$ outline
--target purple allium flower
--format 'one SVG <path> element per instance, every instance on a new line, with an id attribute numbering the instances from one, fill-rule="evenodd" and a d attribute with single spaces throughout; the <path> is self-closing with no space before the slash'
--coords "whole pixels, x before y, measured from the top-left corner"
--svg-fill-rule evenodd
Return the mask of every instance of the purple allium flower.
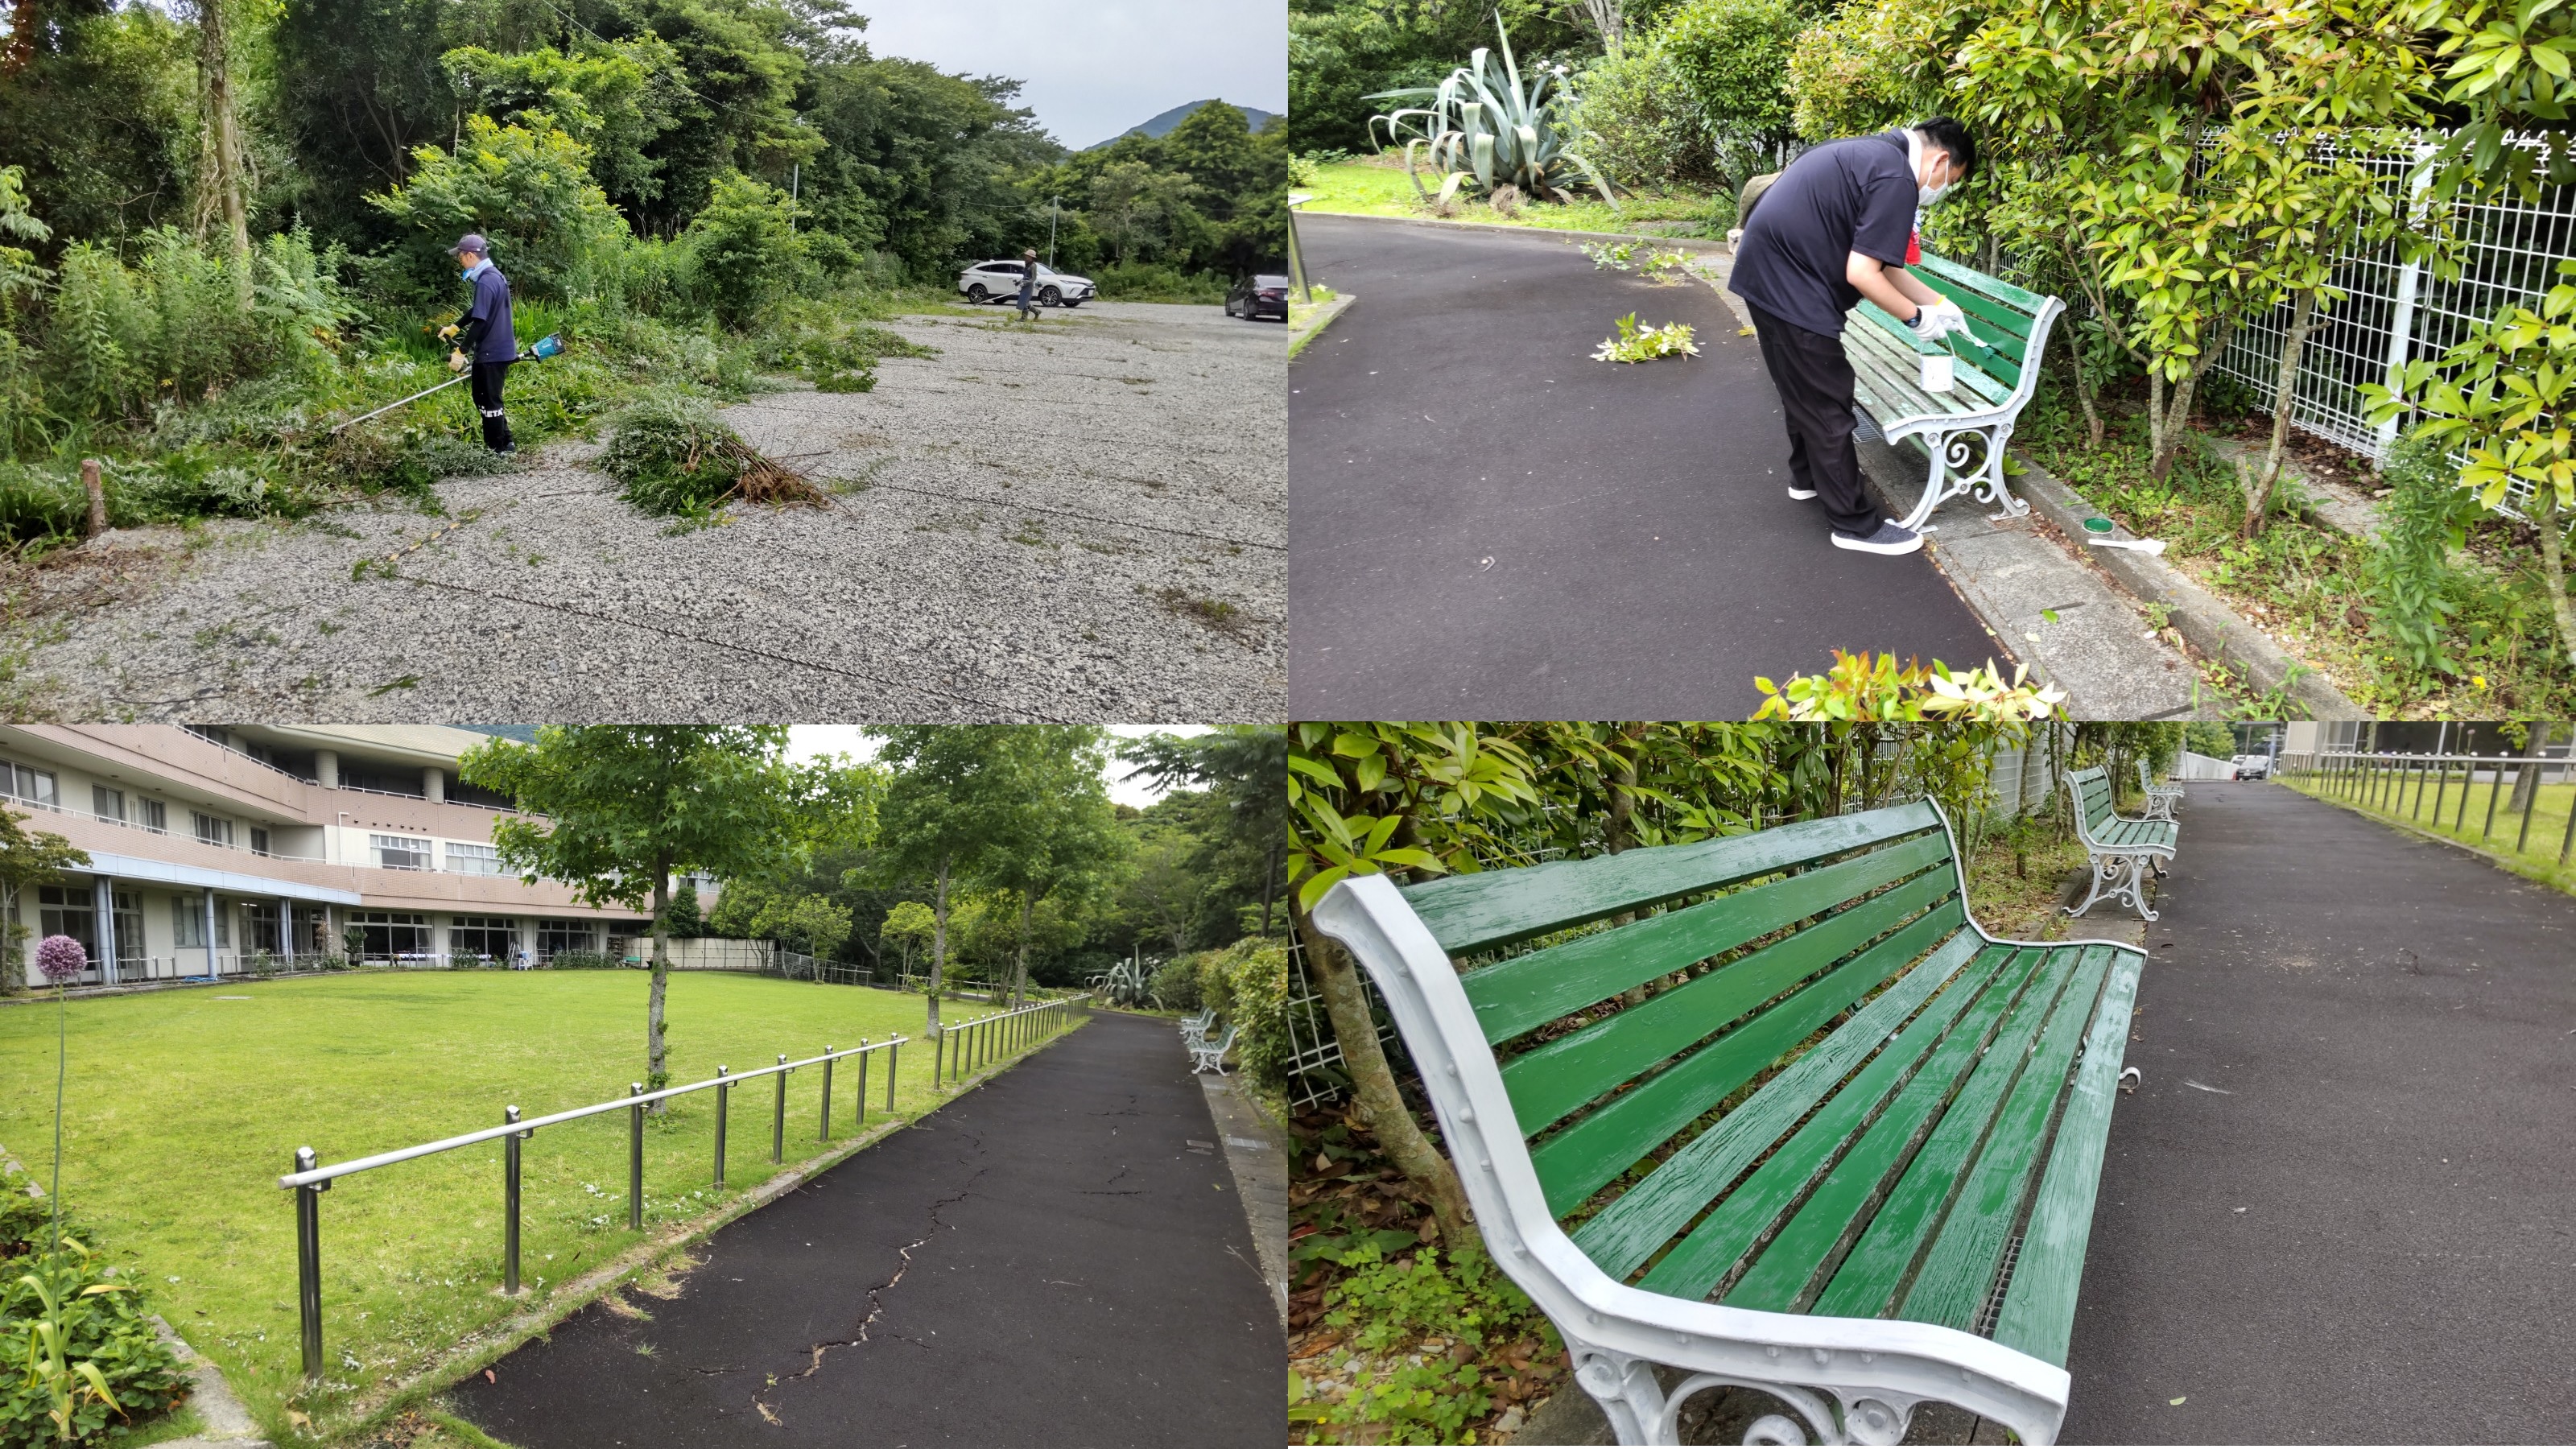
<path id="1" fill-rule="evenodd" d="M 36 962 L 40 972 L 49 983 L 66 983 L 83 973 L 89 967 L 85 948 L 74 938 L 57 934 L 45 937 L 37 947 Z"/>

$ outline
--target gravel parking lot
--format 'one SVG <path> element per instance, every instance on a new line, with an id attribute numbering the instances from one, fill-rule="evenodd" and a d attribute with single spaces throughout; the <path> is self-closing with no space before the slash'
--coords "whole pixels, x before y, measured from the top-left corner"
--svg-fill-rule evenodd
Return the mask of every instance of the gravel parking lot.
<path id="1" fill-rule="evenodd" d="M 834 489 L 827 510 L 735 508 L 720 527 L 674 533 L 615 498 L 589 443 L 549 444 L 526 473 L 441 484 L 445 518 L 403 508 L 342 510 L 296 523 L 121 531 L 87 547 L 92 600 L 43 616 L 18 637 L 17 713 L 71 717 L 386 720 L 598 719 L 1161 720 L 1277 718 L 1285 711 L 1286 491 L 1283 330 L 1225 317 L 1219 307 L 1097 303 L 1017 327 L 1006 311 L 903 319 L 895 328 L 939 355 L 884 361 L 871 394 L 771 394 L 724 411 L 747 440 Z"/>

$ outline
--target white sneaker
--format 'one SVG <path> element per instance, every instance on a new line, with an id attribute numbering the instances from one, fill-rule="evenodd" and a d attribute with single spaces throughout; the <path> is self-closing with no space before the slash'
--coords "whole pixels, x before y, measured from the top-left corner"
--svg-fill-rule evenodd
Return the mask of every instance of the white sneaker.
<path id="1" fill-rule="evenodd" d="M 1923 544 L 1920 535 L 1889 520 L 1883 520 L 1876 531 L 1867 537 L 1852 535 L 1837 529 L 1832 533 L 1832 543 L 1837 548 L 1886 555 L 1898 555 L 1918 551 Z"/>
<path id="2" fill-rule="evenodd" d="M 1793 482 L 1787 487 L 1787 494 L 1792 500 L 1801 501 L 1814 500 L 1818 495 L 1817 490 L 1801 487 Z"/>

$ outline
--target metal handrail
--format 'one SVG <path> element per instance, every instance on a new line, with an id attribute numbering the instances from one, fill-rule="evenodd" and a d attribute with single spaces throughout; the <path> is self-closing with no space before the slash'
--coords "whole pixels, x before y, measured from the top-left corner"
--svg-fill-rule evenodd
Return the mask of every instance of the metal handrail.
<path id="1" fill-rule="evenodd" d="M 1088 1003 L 1088 994 L 1050 1000 L 943 1026 L 935 1040 L 934 1081 L 940 1080 L 943 1069 L 951 1082 L 958 1080 L 964 1071 L 974 1070 L 993 1059 L 995 1053 L 1019 1050 L 1034 1039 L 1033 1032 L 1041 1023 L 1030 1019 L 1037 1014 L 1060 1010 L 1078 1001 Z M 958 1039 L 953 1051 L 948 1044 L 951 1037 Z"/>
<path id="2" fill-rule="evenodd" d="M 2424 817 L 2426 785 L 2432 784 L 2432 823 L 2438 828 L 2452 783 L 2449 778 L 2454 764 L 2461 766 L 2453 833 L 2463 836 L 2472 788 L 2482 772 L 2489 774 L 2490 789 L 2478 842 L 2482 845 L 2492 838 L 2508 772 L 2535 771 L 2534 788 L 2523 799 L 2513 847 L 2515 855 L 2526 854 L 2541 786 L 2553 772 L 2562 784 L 2576 775 L 2576 759 L 2566 755 L 2479 755 L 2468 753 L 2432 753 L 2333 751 L 2284 752 L 2279 761 L 2284 774 L 2318 778 L 2321 790 L 2363 808 L 2419 821 Z M 2563 867 L 2576 852 L 2576 808 L 2571 808 L 2556 860 Z M 2416 790 L 2408 809 L 2405 792 L 2410 781 Z"/>
<path id="3" fill-rule="evenodd" d="M 781 1052 L 773 1065 L 736 1074 L 720 1063 L 713 1079 L 646 1092 L 642 1083 L 631 1083 L 628 1096 L 522 1121 L 518 1105 L 505 1106 L 502 1125 L 324 1166 L 309 1145 L 296 1149 L 295 1170 L 278 1178 L 278 1186 L 295 1194 L 303 1371 L 307 1379 L 318 1380 L 323 1370 L 318 1197 L 339 1178 L 500 1139 L 504 1141 L 504 1294 L 519 1294 L 521 1143 L 538 1130 L 620 1110 L 629 1112 L 629 1229 L 643 1229 L 643 1153 L 645 1108 L 655 1103 L 710 1089 L 718 1093 L 714 1127 L 714 1183 L 720 1192 L 724 1184 L 729 1092 L 734 1086 L 765 1076 L 775 1077 L 772 1161 L 783 1164 L 786 1077 L 802 1067 L 822 1066 L 819 1141 L 831 1141 L 832 1066 L 841 1059 L 857 1057 L 860 1069 L 856 1098 L 859 1125 L 864 1128 L 869 1054 L 887 1052 L 884 1111 L 893 1111 L 901 1046 L 914 1039 L 898 1034 L 883 1041 L 837 1051 L 827 1045 L 822 1054 L 792 1062 Z M 1032 1045 L 1042 1033 L 1071 1025 L 1076 1005 L 1087 1005 L 1087 998 L 1070 997 L 960 1023 L 935 1039 L 934 1085 L 949 1055 L 962 1064 L 972 1053 L 980 1065 L 1005 1044 Z"/>

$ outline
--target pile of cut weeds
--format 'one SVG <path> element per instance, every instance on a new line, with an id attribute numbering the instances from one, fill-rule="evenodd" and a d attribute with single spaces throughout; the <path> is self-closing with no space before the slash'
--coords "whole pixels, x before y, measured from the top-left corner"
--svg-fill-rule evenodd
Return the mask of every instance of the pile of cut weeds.
<path id="1" fill-rule="evenodd" d="M 600 466 L 621 484 L 621 497 L 647 513 L 694 522 L 710 521 L 725 504 L 736 501 L 777 506 L 828 506 L 828 497 L 801 473 L 753 448 L 715 417 L 711 406 L 695 398 L 665 395 L 636 403 L 618 413 Z"/>

